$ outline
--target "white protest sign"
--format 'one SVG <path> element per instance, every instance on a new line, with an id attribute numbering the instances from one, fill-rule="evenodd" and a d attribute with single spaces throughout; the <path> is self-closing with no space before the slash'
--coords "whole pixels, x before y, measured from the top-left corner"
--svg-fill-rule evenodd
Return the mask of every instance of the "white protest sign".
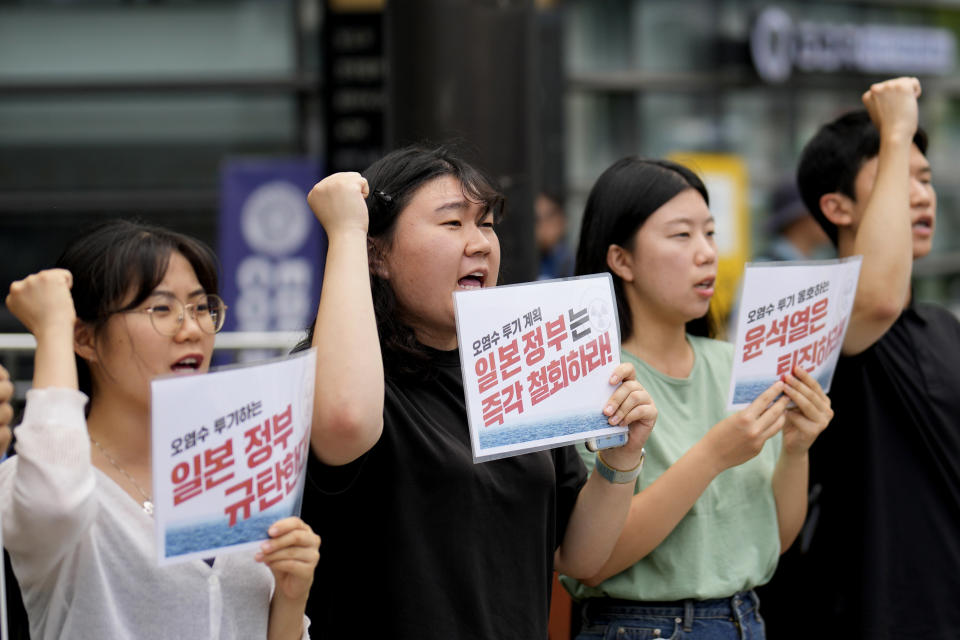
<path id="1" fill-rule="evenodd" d="M 314 349 L 290 357 L 253 366 L 231 367 L 203 375 L 164 377 L 151 382 L 153 500 L 158 561 L 160 566 L 254 547 L 268 538 L 267 529 L 276 520 L 299 514 L 308 452 L 312 416 L 316 354 Z"/>
<path id="2" fill-rule="evenodd" d="M 454 292 L 454 300 L 463 380 L 474 459 L 475 463 L 565 445 L 590 438 L 626 432 L 625 426 L 610 427 L 601 411 L 614 389 L 608 382 L 611 372 L 620 361 L 620 334 L 612 280 L 608 274 Z"/>
<path id="3" fill-rule="evenodd" d="M 782 376 L 798 366 L 810 371 L 825 391 L 829 391 L 854 302 L 862 256 L 854 256 L 845 259 L 796 262 L 770 262 L 748 263 L 744 274 L 735 345 L 733 370 L 727 409 L 738 409 L 747 405 Z"/>

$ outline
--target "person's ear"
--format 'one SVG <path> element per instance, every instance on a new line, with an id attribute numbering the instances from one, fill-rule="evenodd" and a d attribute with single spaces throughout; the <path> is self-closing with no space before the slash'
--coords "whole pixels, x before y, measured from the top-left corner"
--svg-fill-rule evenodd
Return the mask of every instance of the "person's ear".
<path id="1" fill-rule="evenodd" d="M 616 244 L 611 244 L 608 248 L 606 259 L 607 265 L 613 274 L 617 276 L 622 280 L 626 282 L 632 282 L 634 278 L 633 267 L 633 256 L 624 248 Z"/>
<path id="2" fill-rule="evenodd" d="M 838 192 L 827 193 L 822 195 L 819 200 L 820 208 L 826 218 L 837 227 L 846 227 L 852 224 L 853 220 L 853 216 L 854 202 L 850 197 Z"/>
<path id="3" fill-rule="evenodd" d="M 79 320 L 75 325 L 74 340 L 74 347 L 75 353 L 88 362 L 95 362 L 97 359 L 96 338 L 94 329 L 88 324 Z"/>
<path id="4" fill-rule="evenodd" d="M 380 248 L 379 244 L 371 238 L 367 238 L 367 247 L 370 272 L 384 280 L 389 280 L 389 271 L 387 267 L 387 262 L 384 253 Z"/>

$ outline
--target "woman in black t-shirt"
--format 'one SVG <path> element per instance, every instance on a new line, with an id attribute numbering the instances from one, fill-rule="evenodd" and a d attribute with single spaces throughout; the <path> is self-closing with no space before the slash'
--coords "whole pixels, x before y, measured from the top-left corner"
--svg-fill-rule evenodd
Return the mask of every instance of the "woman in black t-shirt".
<path id="1" fill-rule="evenodd" d="M 503 199 L 487 178 L 448 149 L 411 147 L 388 154 L 364 172 L 333 174 L 314 186 L 307 199 L 329 238 L 322 293 L 316 321 L 301 347 L 314 346 L 318 351 L 311 463 L 303 516 L 324 539 L 324 549 L 308 607 L 315 632 L 322 637 L 459 638 L 545 638 L 553 565 L 569 574 L 589 576 L 602 565 L 616 541 L 628 509 L 645 442 L 656 419 L 656 409 L 627 364 L 611 371 L 611 397 L 603 411 L 610 424 L 630 425 L 629 443 L 604 454 L 608 467 L 588 478 L 571 447 L 478 464 L 472 462 L 457 346 L 452 292 L 496 285 L 501 251 L 494 227 L 502 213 Z"/>

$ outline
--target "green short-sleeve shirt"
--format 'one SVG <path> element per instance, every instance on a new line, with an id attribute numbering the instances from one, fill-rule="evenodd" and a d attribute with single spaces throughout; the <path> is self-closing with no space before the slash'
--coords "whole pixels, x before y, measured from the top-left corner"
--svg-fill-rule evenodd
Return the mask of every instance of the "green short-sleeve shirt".
<path id="1" fill-rule="evenodd" d="M 772 478 L 783 438 L 779 434 L 767 442 L 760 454 L 746 463 L 724 471 L 713 480 L 688 513 L 660 545 L 638 563 L 592 588 L 565 576 L 560 579 L 576 599 L 599 597 L 652 601 L 720 598 L 766 583 L 775 571 L 780 549 L 776 507 L 772 489 Z M 688 378 L 681 379 L 664 375 L 626 351 L 621 352 L 623 361 L 633 363 L 640 381 L 652 396 L 659 412 L 657 423 L 646 445 L 646 462 L 638 483 L 638 492 L 650 485 L 714 425 L 729 414 L 726 408 L 734 348 L 729 343 L 688 335 L 695 356 L 694 366 Z M 593 468 L 595 455 L 579 444 L 578 449 L 589 469 Z"/>

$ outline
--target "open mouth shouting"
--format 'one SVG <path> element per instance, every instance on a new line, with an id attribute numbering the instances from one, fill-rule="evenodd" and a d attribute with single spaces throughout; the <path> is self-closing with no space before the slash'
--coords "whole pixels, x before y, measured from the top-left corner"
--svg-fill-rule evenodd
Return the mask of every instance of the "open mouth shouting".
<path id="1" fill-rule="evenodd" d="M 486 278 L 486 274 L 481 271 L 474 271 L 459 279 L 458 282 L 458 288 L 462 290 L 468 290 L 483 288 Z"/>
<path id="2" fill-rule="evenodd" d="M 913 233 L 918 236 L 925 237 L 932 235 L 933 229 L 933 220 L 932 216 L 926 215 L 922 215 L 913 221 L 911 227 Z"/>
<path id="3" fill-rule="evenodd" d="M 190 354 L 179 359 L 171 366 L 171 370 L 175 373 L 180 374 L 198 372 L 204 360 L 204 356 L 197 354 Z"/>
<path id="4" fill-rule="evenodd" d="M 701 280 L 694 285 L 695 290 L 703 297 L 710 298 L 714 293 L 715 275 Z"/>

